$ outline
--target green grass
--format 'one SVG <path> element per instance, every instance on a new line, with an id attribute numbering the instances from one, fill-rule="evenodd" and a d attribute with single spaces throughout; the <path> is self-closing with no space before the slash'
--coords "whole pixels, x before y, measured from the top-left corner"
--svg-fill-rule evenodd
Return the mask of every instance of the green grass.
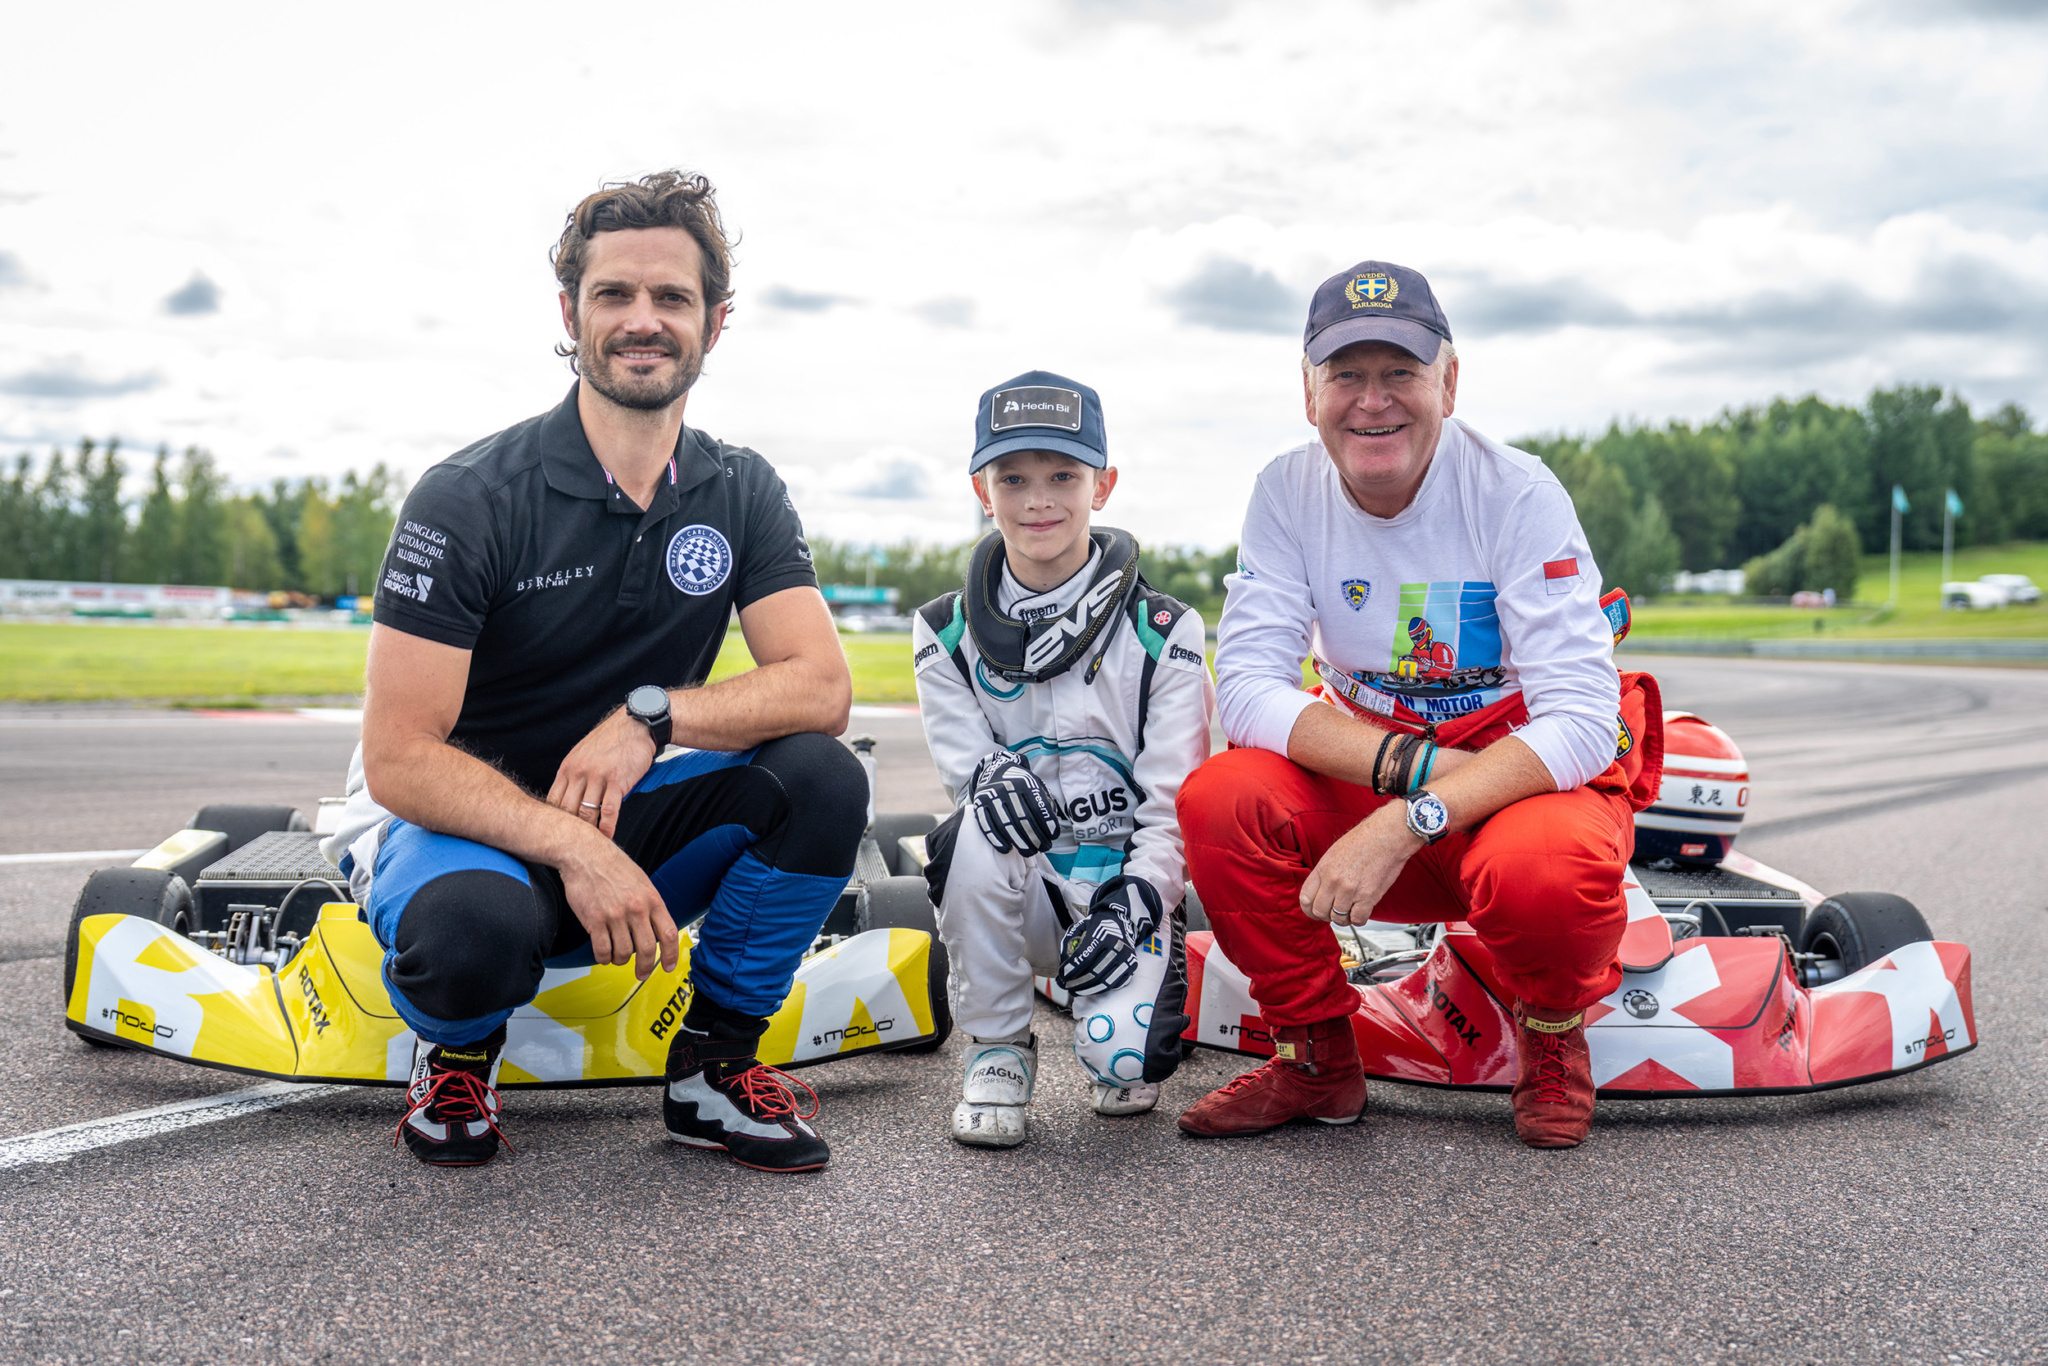
<path id="1" fill-rule="evenodd" d="M 1978 612 L 1944 611 L 1939 607 L 1941 556 L 1936 552 L 1903 555 L 1899 605 L 1888 612 L 1881 607 L 1890 587 L 1887 556 L 1866 556 L 1861 563 L 1856 604 L 1825 611 L 1729 602 L 1726 598 L 1669 595 L 1638 607 L 1631 639 L 1812 636 L 1843 638 L 2048 638 L 2048 607 L 2037 605 Z M 1969 581 L 1987 573 L 2020 573 L 2048 585 L 2048 543 L 2015 543 L 2003 546 L 1966 548 L 1955 552 L 1951 578 Z"/>
<path id="2" fill-rule="evenodd" d="M 124 623 L 99 625 L 0 623 L 0 701 L 166 700 L 184 702 L 235 702 L 266 696 L 335 696 L 361 693 L 368 633 L 355 630 L 281 630 L 153 626 Z"/>
<path id="3" fill-rule="evenodd" d="M 0 621 L 0 702 L 142 700 L 233 705 L 264 697 L 328 697 L 361 693 L 366 631 L 154 627 L 122 623 L 43 625 Z M 1888 565 L 1884 556 L 1865 557 L 1856 605 L 1823 612 L 1669 596 L 1638 608 L 1632 640 L 1646 645 L 1660 638 L 1820 636 L 1835 638 L 2048 638 L 2048 606 L 2014 607 L 1986 613 L 1939 610 L 1940 556 L 1922 553 L 1904 557 L 1900 606 L 1888 612 L 1879 607 L 1888 589 Z M 842 635 L 859 702 L 915 703 L 909 634 Z M 2023 573 L 2048 586 L 2048 543 L 2025 543 L 1998 547 L 1972 547 L 1956 553 L 1952 574 L 1960 580 L 1995 572 Z M 720 680 L 752 667 L 741 636 L 730 630 L 711 677 Z"/>

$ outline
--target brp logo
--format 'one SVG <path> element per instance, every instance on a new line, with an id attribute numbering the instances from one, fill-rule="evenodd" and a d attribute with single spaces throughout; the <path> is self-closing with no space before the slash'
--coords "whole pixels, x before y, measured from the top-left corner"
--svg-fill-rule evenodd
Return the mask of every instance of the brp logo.
<path id="1" fill-rule="evenodd" d="M 1623 995 L 1622 1002 L 1623 1008 L 1634 1018 L 1644 1020 L 1654 1017 L 1660 1010 L 1658 999 L 1649 991 L 1642 989 L 1633 989 Z"/>

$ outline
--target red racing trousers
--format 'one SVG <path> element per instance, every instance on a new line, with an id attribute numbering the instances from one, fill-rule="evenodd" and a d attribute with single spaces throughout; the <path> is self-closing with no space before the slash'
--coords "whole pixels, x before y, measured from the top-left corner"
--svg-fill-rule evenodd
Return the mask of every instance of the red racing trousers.
<path id="1" fill-rule="evenodd" d="M 1532 1007 L 1559 1011 L 1580 1010 L 1615 989 L 1622 975 L 1616 952 L 1627 920 L 1621 878 L 1633 845 L 1633 810 L 1626 793 L 1582 787 L 1513 802 L 1472 830 L 1454 833 L 1415 853 L 1372 913 L 1376 920 L 1405 923 L 1467 921 L 1494 958 L 1499 982 Z M 1242 747 L 1214 755 L 1186 779 L 1176 803 L 1189 869 L 1223 953 L 1249 977 L 1251 993 L 1269 1025 L 1306 1025 L 1354 1013 L 1359 999 L 1340 966 L 1339 945 L 1329 926 L 1304 914 L 1298 894 L 1309 873 L 1333 843 L 1388 800 L 1363 786 L 1316 774 L 1269 750 Z"/>

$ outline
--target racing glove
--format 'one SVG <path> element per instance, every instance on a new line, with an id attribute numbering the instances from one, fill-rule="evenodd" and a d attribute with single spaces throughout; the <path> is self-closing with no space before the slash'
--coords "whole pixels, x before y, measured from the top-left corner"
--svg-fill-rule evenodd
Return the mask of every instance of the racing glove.
<path id="1" fill-rule="evenodd" d="M 1093 896 L 1089 912 L 1070 927 L 1062 938 L 1060 964 L 1054 981 L 1077 996 L 1113 990 L 1125 984 L 1136 971 L 1139 945 L 1154 933 L 1162 919 L 1159 896 L 1148 880 L 1125 874 L 1102 884 Z"/>
<path id="2" fill-rule="evenodd" d="M 1049 849 L 1059 832 L 1058 814 L 1043 785 L 1020 755 L 1003 748 L 982 760 L 975 771 L 970 798 L 979 828 L 995 850 L 1030 855 Z"/>

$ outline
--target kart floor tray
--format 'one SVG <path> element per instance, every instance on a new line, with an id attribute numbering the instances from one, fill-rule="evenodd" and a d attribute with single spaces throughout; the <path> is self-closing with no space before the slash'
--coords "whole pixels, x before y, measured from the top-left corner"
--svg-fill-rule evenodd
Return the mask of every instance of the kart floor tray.
<path id="1" fill-rule="evenodd" d="M 348 900 L 346 885 L 339 870 L 322 856 L 318 847 L 324 836 L 311 832 L 269 832 L 200 871 L 193 890 L 199 929 L 218 930 L 227 926 L 234 905 L 282 906 L 295 889 L 310 882 L 315 886 L 293 901 L 284 927 L 302 933 L 309 930 L 322 902 Z"/>
<path id="2" fill-rule="evenodd" d="M 1630 869 L 1645 891 L 1656 901 L 1685 900 L 1799 902 L 1800 898 L 1796 892 L 1716 866 L 1698 867 L 1673 866 L 1666 869 L 1637 863 Z"/>
<path id="3" fill-rule="evenodd" d="M 262 835 L 223 859 L 204 868 L 198 876 L 205 881 L 297 882 L 310 878 L 339 878 L 339 870 L 321 855 L 319 845 L 324 836 L 316 833 L 274 831 Z"/>

